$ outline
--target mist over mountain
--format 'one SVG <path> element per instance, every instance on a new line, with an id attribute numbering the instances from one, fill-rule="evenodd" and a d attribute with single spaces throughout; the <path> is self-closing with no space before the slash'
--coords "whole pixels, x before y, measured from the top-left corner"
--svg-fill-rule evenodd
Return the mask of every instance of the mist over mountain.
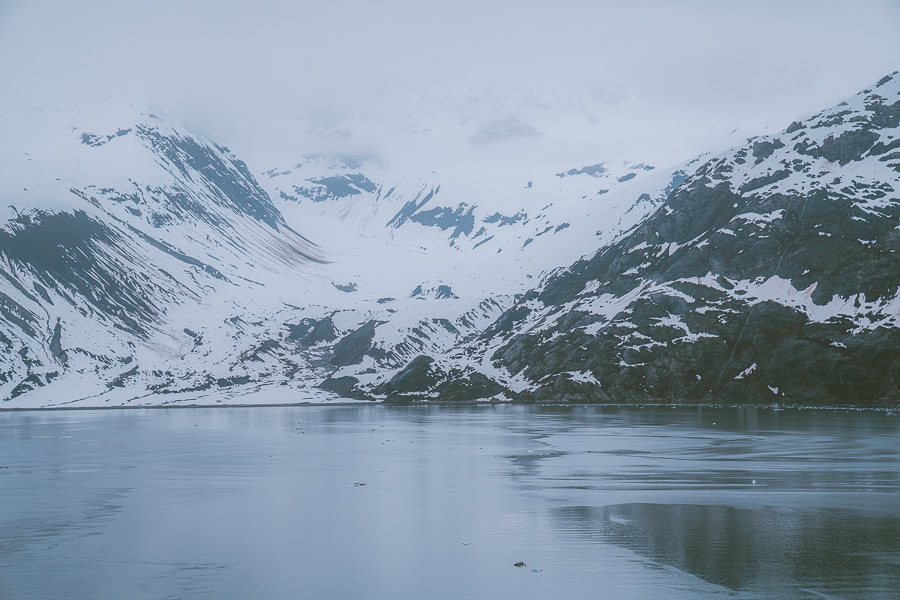
<path id="1" fill-rule="evenodd" d="M 411 124 L 441 130 L 423 120 L 472 118 L 483 121 L 516 117 L 540 132 L 549 152 L 563 152 L 566 145 L 579 144 L 605 157 L 640 157 L 655 164 L 672 164 L 710 149 L 737 127 L 742 138 L 785 127 L 785 120 L 831 105 L 896 68 L 898 10 L 894 2 L 865 2 L 865 28 L 847 28 L 845 2 L 759 2 L 744 6 L 723 6 L 713 1 L 676 6 L 666 2 L 563 2 L 549 8 L 542 2 L 519 2 L 514 11 L 504 2 L 463 2 L 444 7 L 397 0 L 377 3 L 346 1 L 324 3 L 265 1 L 252 7 L 237 1 L 162 2 L 144 6 L 101 0 L 78 5 L 66 2 L 34 3 L 8 0 L 0 4 L 0 52 L 9 57 L 0 108 L 15 111 L 26 105 L 49 111 L 72 104 L 90 112 L 99 100 L 118 98 L 182 122 L 237 151 L 246 162 L 262 169 L 296 152 L 404 152 L 407 140 L 391 138 Z M 353 132 L 340 148 L 324 145 L 335 129 Z M 369 133 L 345 122 L 366 119 Z"/>
<path id="2" fill-rule="evenodd" d="M 25 2 L 0 4 L 0 51 L 12 57 L 0 106 L 0 348 L 0 396 L 4 407 L 304 402 L 348 398 L 370 400 L 666 401 L 896 404 L 898 399 L 897 194 L 898 81 L 895 74 L 897 9 L 892 3 L 870 3 L 871 31 L 845 31 L 840 4 L 806 2 L 782 8 L 775 23 L 764 5 L 723 10 L 710 3 L 676 9 L 665 2 L 613 5 L 574 2 L 551 12 L 527 3 L 514 13 L 498 2 L 422 11 L 407 3 L 312 6 L 275 3 L 252 10 L 231 2 L 126 10 L 113 3 L 78 7 L 63 2 L 49 13 Z M 829 53 L 808 40 L 828 38 Z"/>

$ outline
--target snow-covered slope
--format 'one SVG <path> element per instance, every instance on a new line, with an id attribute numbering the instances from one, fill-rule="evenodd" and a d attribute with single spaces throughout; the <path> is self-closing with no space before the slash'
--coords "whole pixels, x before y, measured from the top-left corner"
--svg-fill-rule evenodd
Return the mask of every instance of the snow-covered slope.
<path id="1" fill-rule="evenodd" d="M 230 151 L 176 123 L 112 101 L 88 114 L 35 112 L 0 114 L 0 191 L 5 201 L 0 212 L 0 398 L 3 407 L 130 405 L 185 403 L 298 402 L 338 398 L 383 399 L 657 400 L 850 402 L 897 403 L 898 380 L 900 183 L 900 83 L 890 76 L 847 102 L 771 135 L 665 169 L 588 153 L 568 164 L 523 159 L 534 136 L 525 121 L 472 119 L 462 144 L 442 153 L 380 155 L 306 151 L 254 173 Z"/>
<path id="2" fill-rule="evenodd" d="M 895 73 L 842 104 L 789 126 L 781 133 L 751 140 L 703 163 L 670 195 L 663 206 L 624 237 L 545 281 L 518 301 L 475 340 L 441 356 L 419 356 L 375 393 L 394 400 L 422 397 L 450 399 L 504 396 L 528 400 L 571 401 L 677 400 L 896 404 L 900 397 L 900 79 Z"/>
<path id="3" fill-rule="evenodd" d="M 280 305 L 284 291 L 304 284 L 305 267 L 325 261 L 318 247 L 291 229 L 246 167 L 227 150 L 151 114 L 105 106 L 99 121 L 68 113 L 3 114 L 4 145 L 0 163 L 4 224 L 0 234 L 0 312 L 0 341 L 5 351 L 0 359 L 0 396 L 16 405 L 63 404 L 92 396 L 102 403 L 128 388 L 127 394 L 162 393 L 240 377 L 230 366 L 245 349 L 243 320 L 257 321 Z"/>
<path id="4" fill-rule="evenodd" d="M 262 401 L 303 401 L 333 396 L 322 389 L 357 395 L 377 385 L 421 352 L 440 353 L 481 332 L 543 275 L 634 224 L 658 204 L 683 175 L 633 163 L 595 164 L 533 174 L 523 167 L 477 188 L 456 173 L 388 165 L 372 157 L 306 155 L 291 166 L 255 175 L 226 148 L 150 112 L 110 102 L 89 113 L 35 111 L 3 115 L 4 144 L 1 157 L 3 208 L 0 342 L 4 345 L 0 391 L 5 407 L 223 402 Z"/>
<path id="5" fill-rule="evenodd" d="M 630 228 L 662 202 L 684 176 L 684 170 L 663 170 L 639 163 L 594 164 L 536 173 L 524 169 L 496 177 L 465 177 L 431 168 L 425 177 L 369 156 L 311 156 L 285 167 L 268 170 L 262 178 L 288 221 L 317 241 L 331 262 L 332 286 L 344 295 L 307 306 L 302 313 L 312 326 L 330 319 L 338 331 L 350 329 L 353 352 L 343 358 L 343 347 L 320 343 L 314 348 L 327 356 L 334 351 L 339 355 L 324 386 L 344 394 L 365 395 L 416 356 L 423 353 L 439 354 L 478 334 L 512 304 L 516 295 L 525 291 L 555 269 L 580 257 L 584 248 L 593 248 Z"/>

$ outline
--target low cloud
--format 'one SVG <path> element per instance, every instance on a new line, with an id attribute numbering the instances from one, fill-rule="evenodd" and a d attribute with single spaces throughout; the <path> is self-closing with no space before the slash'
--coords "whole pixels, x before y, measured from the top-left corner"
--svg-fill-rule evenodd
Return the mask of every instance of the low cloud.
<path id="1" fill-rule="evenodd" d="M 213 1 L 133 3 L 105 0 L 73 3 L 0 1 L 0 52 L 5 58 L 2 109 L 8 111 L 27 105 L 50 109 L 63 102 L 88 107 L 98 100 L 118 96 L 158 108 L 236 149 L 262 168 L 284 157 L 312 152 L 403 154 L 410 145 L 443 149 L 472 143 L 488 153 L 519 152 L 495 142 L 515 139 L 560 163 L 595 148 L 596 159 L 629 158 L 659 162 L 674 161 L 725 139 L 736 128 L 749 135 L 836 102 L 897 67 L 900 53 L 900 5 L 891 1 L 860 2 L 853 9 L 860 25 L 849 19 L 847 3 L 826 1 L 730 3 L 712 2 L 406 2 L 245 2 Z"/>

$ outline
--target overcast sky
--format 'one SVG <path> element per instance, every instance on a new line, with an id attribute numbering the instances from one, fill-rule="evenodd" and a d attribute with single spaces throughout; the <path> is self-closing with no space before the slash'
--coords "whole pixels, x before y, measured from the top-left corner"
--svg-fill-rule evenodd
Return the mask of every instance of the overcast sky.
<path id="1" fill-rule="evenodd" d="M 351 131 L 338 142 L 350 149 L 379 151 L 421 124 L 489 123 L 494 118 L 518 118 L 539 133 L 542 146 L 598 147 L 598 152 L 665 162 L 698 152 L 736 128 L 750 136 L 768 123 L 781 128 L 793 118 L 827 107 L 900 66 L 900 1 L 725 2 L 469 1 L 238 2 L 225 0 L 164 2 L 0 0 L 1 103 L 7 107 L 72 103 L 86 106 L 111 94 L 154 106 L 263 163 L 280 155 L 316 151 L 315 145 Z"/>

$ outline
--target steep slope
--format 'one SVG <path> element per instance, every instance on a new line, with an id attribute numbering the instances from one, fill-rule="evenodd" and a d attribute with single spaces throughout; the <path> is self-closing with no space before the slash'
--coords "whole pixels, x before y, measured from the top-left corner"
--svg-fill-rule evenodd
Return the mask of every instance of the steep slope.
<path id="1" fill-rule="evenodd" d="M 779 134 L 754 139 L 702 164 L 669 196 L 665 204 L 624 237 L 549 279 L 518 301 L 474 341 L 459 347 L 448 356 L 420 356 L 374 393 L 395 400 L 426 397 L 447 399 L 512 396 L 521 400 L 578 401 L 719 401 L 898 404 L 900 398 L 900 79 L 895 72 L 844 103 L 790 126 Z"/>
<path id="2" fill-rule="evenodd" d="M 70 127 L 86 118 L 71 114 L 3 115 L 4 151 L 0 165 L 4 206 L 0 236 L 0 343 L 5 351 L 0 359 L 0 398 L 38 405 L 63 403 L 114 392 L 141 379 L 153 391 L 162 392 L 203 385 L 191 379 L 201 370 L 206 384 L 228 374 L 210 375 L 201 362 L 186 364 L 183 356 L 203 346 L 198 333 L 205 324 L 247 315 L 262 290 L 297 282 L 303 267 L 324 261 L 317 247 L 291 229 L 243 163 L 225 149 L 149 113 L 106 111 L 92 129 Z M 260 304 L 258 314 L 279 303 L 277 293 Z M 232 326 L 222 339 L 238 336 L 240 327 Z"/>

